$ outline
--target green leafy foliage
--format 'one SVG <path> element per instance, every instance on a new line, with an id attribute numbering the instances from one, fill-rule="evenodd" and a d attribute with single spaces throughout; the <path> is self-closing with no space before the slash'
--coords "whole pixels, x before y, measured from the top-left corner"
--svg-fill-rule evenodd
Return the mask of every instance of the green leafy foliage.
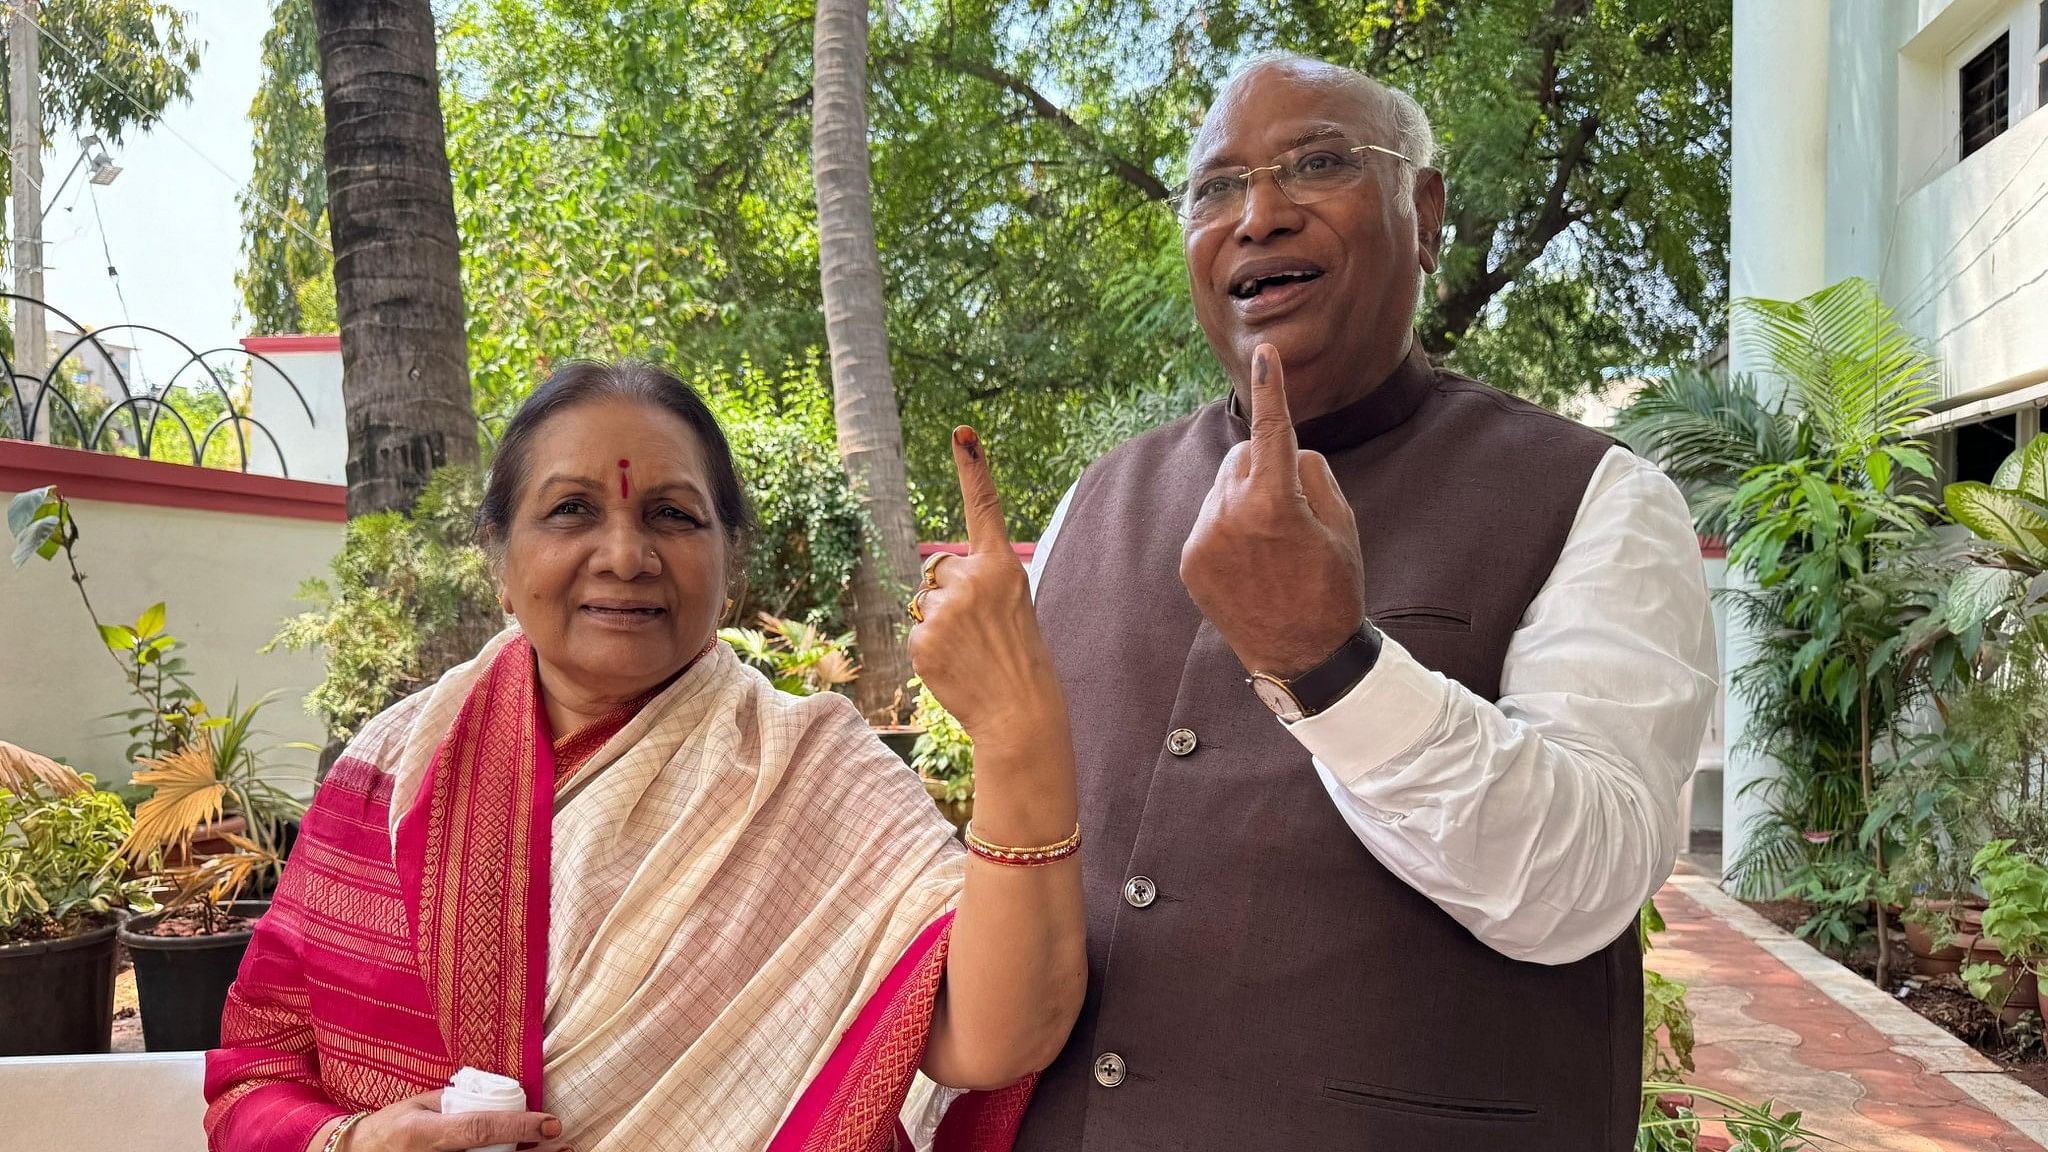
<path id="1" fill-rule="evenodd" d="M 938 799 L 952 804 L 972 798 L 975 785 L 972 740 L 956 719 L 919 678 L 910 681 L 917 694 L 911 724 L 922 730 L 913 748 L 912 765 L 925 781 L 939 785 Z"/>
<path id="2" fill-rule="evenodd" d="M 1644 972 L 1644 1038 L 1642 1075 L 1645 1080 L 1674 1080 L 1694 1070 L 1692 1051 L 1694 1046 L 1693 1015 L 1686 1002 L 1686 986 L 1646 968 Z"/>
<path id="3" fill-rule="evenodd" d="M 1867 859 L 1847 854 L 1818 859 L 1795 872 L 1793 881 L 1779 894 L 1780 898 L 1800 900 L 1809 906 L 1809 917 L 1797 927 L 1795 934 L 1838 958 L 1846 958 L 1873 923 L 1872 902 L 1879 894 L 1880 876 Z"/>
<path id="4" fill-rule="evenodd" d="M 844 628 L 843 596 L 862 554 L 866 517 L 842 468 L 836 446 L 830 392 L 820 377 L 816 358 L 808 358 L 767 374 L 744 361 L 733 371 L 700 370 L 691 381 L 710 401 L 726 434 L 758 523 L 734 598 L 736 619 L 757 611 L 840 630 Z"/>
<path id="5" fill-rule="evenodd" d="M 146 893 L 129 876 L 120 848 L 132 823 L 127 809 L 116 795 L 91 788 L 92 776 L 86 775 L 87 790 L 61 793 L 38 783 L 16 792 L 0 786 L 0 944 L 79 933 L 115 909 L 134 903 L 147 904 Z"/>
<path id="6" fill-rule="evenodd" d="M 310 0 L 274 0 L 271 26 L 262 43 L 262 78 L 248 115 L 255 134 L 254 171 L 236 198 L 243 225 L 243 267 L 235 277 L 252 330 L 259 334 L 339 331 L 333 309 L 332 257 L 324 243 L 328 234 L 323 114 L 318 76 L 317 36 Z"/>
<path id="7" fill-rule="evenodd" d="M 320 649 L 325 659 L 325 678 L 306 698 L 307 706 L 321 716 L 334 739 L 346 739 L 379 710 L 426 683 L 423 658 L 436 638 L 458 628 L 466 611 L 497 611 L 488 557 L 474 541 L 473 522 L 482 494 L 482 476 L 476 470 L 452 466 L 436 471 L 410 515 L 385 511 L 351 520 L 342 547 L 330 565 L 331 579 L 311 579 L 301 585 L 298 598 L 314 607 L 284 623 L 267 648 Z"/>
<path id="8" fill-rule="evenodd" d="M 1434 116 L 1453 195 L 1444 263 L 1419 326 L 1432 351 L 1496 383 L 1557 404 L 1600 384 L 1604 368 L 1698 355 L 1725 327 L 1729 20 L 1724 0 L 1590 0 L 1559 10 L 1551 0 L 1294 0 L 1206 4 L 1196 17 L 1143 0 L 1092 3 L 916 2 L 878 9 L 870 45 L 875 214 L 914 503 L 927 538 L 960 534 L 947 432 L 963 420 L 986 429 L 1017 534 L 1035 535 L 1076 473 L 1111 438 L 1099 432 L 1105 412 L 1167 418 L 1221 392 L 1213 362 L 1190 312 L 1178 226 L 1161 200 L 1180 171 L 1192 130 L 1225 74 L 1257 51 L 1282 47 L 1356 66 L 1414 91 Z M 809 146 L 810 10 L 770 0 L 714 0 L 686 5 L 565 0 L 462 0 L 442 13 L 443 104 L 455 177 L 478 411 L 502 415 L 562 356 L 647 356 L 692 366 L 802 361 L 823 344 Z M 258 107 L 257 186 L 303 221 L 318 221 L 321 201 L 302 0 L 279 0 Z M 251 315 L 287 321 L 286 288 L 307 284 L 284 222 L 245 207 Z"/>
<path id="9" fill-rule="evenodd" d="M 762 628 L 728 627 L 719 630 L 719 638 L 730 644 L 741 658 L 765 673 L 778 690 L 798 695 L 811 695 L 841 688 L 856 679 L 860 671 L 850 657 L 853 641 L 851 633 L 829 635 L 813 625 L 762 614 L 759 619 Z"/>
<path id="10" fill-rule="evenodd" d="M 1983 933 L 1996 939 L 2005 958 L 2032 967 L 2048 963 L 2048 866 L 2017 849 L 2013 840 L 2004 839 L 1987 842 L 1973 858 L 1973 869 L 1987 897 L 1987 905 L 1983 914 Z"/>
<path id="11" fill-rule="evenodd" d="M 1729 559 L 1750 571 L 1758 590 L 1732 596 L 1733 607 L 1761 637 L 1759 658 L 1736 674 L 1736 687 L 1752 700 L 1756 743 L 1788 770 L 1765 783 L 1769 809 L 1731 870 L 1750 896 L 1795 889 L 1818 904 L 1803 931 L 1842 953 L 1871 919 L 1853 908 L 1878 892 L 1881 854 L 1887 831 L 1867 824 L 1883 767 L 1877 759 L 1915 693 L 1961 674 L 1969 644 L 1939 629 L 1951 575 L 1929 559 L 1929 527 L 1942 517 L 1911 485 L 1932 475 L 1932 462 L 1908 429 L 1934 395 L 1939 367 L 1908 336 L 1867 282 L 1850 278 L 1799 301 L 1742 301 L 1758 359 L 1798 403 L 1799 416 L 1789 429 L 1770 407 L 1746 406 L 1727 424 L 1732 435 L 1716 441 L 1698 420 L 1679 421 L 1674 444 L 1696 477 L 1718 486 L 1749 445 L 1797 449 L 1791 458 L 1755 460 L 1725 497 L 1725 521 L 1737 534 Z"/>

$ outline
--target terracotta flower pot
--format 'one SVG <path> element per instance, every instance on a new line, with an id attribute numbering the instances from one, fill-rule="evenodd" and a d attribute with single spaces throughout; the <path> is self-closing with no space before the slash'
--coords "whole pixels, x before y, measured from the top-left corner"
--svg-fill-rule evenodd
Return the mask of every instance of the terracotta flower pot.
<path id="1" fill-rule="evenodd" d="M 1975 935 L 1962 930 L 1960 913 L 1949 900 L 1928 900 L 1916 902 L 1921 909 L 1941 914 L 1947 919 L 1957 939 L 1945 947 L 1935 947 L 1935 932 L 1909 918 L 1904 924 L 1904 934 L 1915 974 L 1928 976 L 1958 972 L 1968 951 L 1968 945 Z"/>
<path id="2" fill-rule="evenodd" d="M 2009 962 L 2004 958 L 1998 940 L 1981 934 L 1973 940 L 1966 959 L 1968 963 L 1998 964 L 2004 971 L 1992 980 L 1994 1003 L 2002 994 L 2005 1007 L 2000 1012 L 2001 1022 L 2008 1026 L 2015 1024 L 2028 1012 L 2036 1009 L 2039 1001 L 2039 987 L 2036 975 L 2021 964 Z"/>
<path id="3" fill-rule="evenodd" d="M 193 833 L 188 852 L 174 852 L 165 854 L 165 868 L 173 868 L 187 866 L 192 859 L 231 854 L 237 849 L 225 838 L 229 835 L 246 836 L 248 831 L 246 820 L 240 816 L 228 816 L 221 820 L 200 826 Z"/>

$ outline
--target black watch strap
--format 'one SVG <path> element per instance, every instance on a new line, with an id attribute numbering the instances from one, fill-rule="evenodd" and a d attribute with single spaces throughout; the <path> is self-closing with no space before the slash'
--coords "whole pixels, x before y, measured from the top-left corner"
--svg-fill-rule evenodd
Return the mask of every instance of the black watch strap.
<path id="1" fill-rule="evenodd" d="M 1368 620 L 1325 661 L 1309 671 L 1287 682 L 1287 687 L 1300 705 L 1303 717 L 1316 715 L 1337 703 L 1363 680 L 1376 664 L 1382 648 L 1382 634 Z"/>

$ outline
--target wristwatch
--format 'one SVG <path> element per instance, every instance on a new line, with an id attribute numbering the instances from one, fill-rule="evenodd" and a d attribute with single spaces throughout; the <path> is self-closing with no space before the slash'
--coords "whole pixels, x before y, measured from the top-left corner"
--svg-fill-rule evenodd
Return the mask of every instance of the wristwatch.
<path id="1" fill-rule="evenodd" d="M 1284 722 L 1292 723 L 1320 713 L 1336 703 L 1360 683 L 1376 664 L 1382 648 L 1382 635 L 1368 620 L 1329 657 L 1316 667 L 1292 679 L 1285 679 L 1265 672 L 1253 672 L 1247 681 L 1262 702 Z"/>

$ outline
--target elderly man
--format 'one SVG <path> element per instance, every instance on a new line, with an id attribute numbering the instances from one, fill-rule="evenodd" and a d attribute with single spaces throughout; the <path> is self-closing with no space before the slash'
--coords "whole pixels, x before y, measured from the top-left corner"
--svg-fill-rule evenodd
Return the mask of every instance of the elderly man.
<path id="1" fill-rule="evenodd" d="M 1413 99 L 1345 69 L 1291 57 L 1263 59 L 1225 87 L 1197 136 L 1181 210 L 1195 311 L 1234 395 L 1107 454 L 1069 492 L 1040 546 L 1037 607 L 1068 695 L 1080 768 L 1092 986 L 1067 1050 L 1044 1076 L 1016 1147 L 1029 1152 L 1229 1149 L 1577 1152 L 1628 1149 L 1638 1118 L 1641 974 L 1634 919 L 1674 862 L 1680 790 L 1691 772 L 1714 688 L 1711 624 L 1695 539 L 1682 497 L 1661 473 L 1592 430 L 1431 365 L 1411 335 L 1423 275 L 1435 270 L 1446 195 L 1426 117 Z"/>

